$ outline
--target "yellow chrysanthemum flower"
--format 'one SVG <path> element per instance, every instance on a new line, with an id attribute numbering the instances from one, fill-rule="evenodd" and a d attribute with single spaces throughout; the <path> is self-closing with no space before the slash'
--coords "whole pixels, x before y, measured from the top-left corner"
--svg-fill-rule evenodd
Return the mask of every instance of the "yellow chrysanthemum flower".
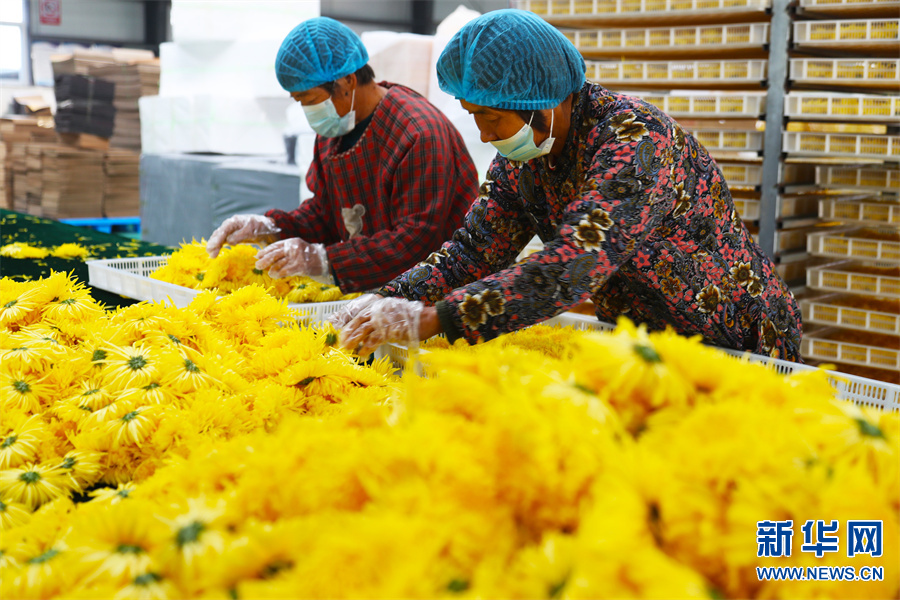
<path id="1" fill-rule="evenodd" d="M 12 243 L 0 247 L 0 256 L 4 256 L 12 258 L 27 259 L 38 259 L 48 257 L 49 251 L 43 248 L 30 245 L 26 243 Z"/>
<path id="2" fill-rule="evenodd" d="M 4 497 L 0 497 L 0 530 L 5 531 L 25 524 L 31 519 L 31 512 L 25 503 L 9 501 Z M 0 551 L 0 560 L 2 560 L 6 553 Z"/>
<path id="3" fill-rule="evenodd" d="M 142 387 L 151 383 L 158 374 L 158 369 L 150 348 L 129 346 L 112 348 L 107 352 L 106 361 L 106 375 L 111 386 L 115 386 L 119 388 L 132 387 Z"/>
<path id="4" fill-rule="evenodd" d="M 42 504 L 58 497 L 64 496 L 68 490 L 68 475 L 56 465 L 46 462 L 38 464 L 30 463 L 18 468 L 3 469 L 0 473 L 0 493 L 12 501 L 21 503 L 33 510 Z"/>
<path id="5" fill-rule="evenodd" d="M 85 247 L 76 243 L 65 243 L 54 248 L 50 253 L 51 256 L 62 258 L 73 258 L 84 259 L 90 256 L 90 251 Z"/>

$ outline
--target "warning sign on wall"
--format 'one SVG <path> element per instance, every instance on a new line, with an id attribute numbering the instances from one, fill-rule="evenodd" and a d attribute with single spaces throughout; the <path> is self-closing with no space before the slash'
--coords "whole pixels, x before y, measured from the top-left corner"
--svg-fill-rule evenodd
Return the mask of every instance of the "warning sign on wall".
<path id="1" fill-rule="evenodd" d="M 61 21 L 61 0 L 40 0 L 39 9 L 39 18 L 40 24 L 47 25 L 60 25 Z"/>

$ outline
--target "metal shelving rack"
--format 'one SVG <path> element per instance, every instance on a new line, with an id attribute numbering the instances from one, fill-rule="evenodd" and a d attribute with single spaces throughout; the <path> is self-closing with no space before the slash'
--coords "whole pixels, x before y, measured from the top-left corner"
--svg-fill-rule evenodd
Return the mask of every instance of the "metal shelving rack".
<path id="1" fill-rule="evenodd" d="M 815 183 L 807 186 L 781 186 L 780 192 L 819 193 L 817 205 L 818 228 L 807 237 L 807 250 L 816 262 L 807 270 L 806 292 L 798 298 L 804 318 L 803 356 L 811 362 L 837 363 L 838 370 L 897 383 L 900 378 L 900 169 L 900 59 L 900 19 L 896 19 L 900 5 L 896 0 L 798 0 L 792 29 L 793 37 L 782 139 L 785 160 L 815 162 Z"/>

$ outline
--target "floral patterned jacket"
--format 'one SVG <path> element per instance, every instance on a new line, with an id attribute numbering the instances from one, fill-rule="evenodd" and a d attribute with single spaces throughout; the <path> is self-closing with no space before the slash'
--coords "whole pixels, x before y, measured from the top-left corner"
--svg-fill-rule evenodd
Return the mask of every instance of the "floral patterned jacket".
<path id="1" fill-rule="evenodd" d="M 575 97 L 566 148 L 553 169 L 545 157 L 523 163 L 496 156 L 462 227 L 436 252 L 380 289 L 379 293 L 436 303 L 441 324 L 451 341 L 462 336 L 471 343 L 536 324 L 591 298 L 599 319 L 613 322 L 621 314 L 656 331 L 670 326 L 683 335 L 699 335 L 712 344 L 798 361 L 801 335 L 800 312 L 793 296 L 770 260 L 752 240 L 735 207 L 720 169 L 699 142 L 659 109 L 636 98 L 614 93 L 588 82 Z M 544 249 L 516 263 L 515 258 L 535 233 L 544 243 Z"/>

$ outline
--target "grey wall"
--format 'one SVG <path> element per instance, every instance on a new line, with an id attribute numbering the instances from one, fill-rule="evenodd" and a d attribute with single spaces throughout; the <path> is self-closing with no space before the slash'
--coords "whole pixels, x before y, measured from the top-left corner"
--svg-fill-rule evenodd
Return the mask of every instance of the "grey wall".
<path id="1" fill-rule="evenodd" d="M 39 17 L 39 0 L 30 0 L 30 33 L 36 37 L 54 37 L 102 42 L 134 43 L 139 44 L 144 41 L 145 28 L 144 19 L 144 2 L 140 0 L 60 0 L 61 20 L 60 25 L 41 25 Z"/>
<path id="2" fill-rule="evenodd" d="M 410 31 L 409 27 L 412 17 L 412 3 L 432 0 L 321 0 L 321 11 L 323 16 L 328 16 L 340 20 L 359 33 L 371 30 Z M 460 5 L 482 13 L 509 7 L 509 0 L 433 0 L 433 24 L 430 33 L 434 33 L 435 27 L 448 15 Z"/>

